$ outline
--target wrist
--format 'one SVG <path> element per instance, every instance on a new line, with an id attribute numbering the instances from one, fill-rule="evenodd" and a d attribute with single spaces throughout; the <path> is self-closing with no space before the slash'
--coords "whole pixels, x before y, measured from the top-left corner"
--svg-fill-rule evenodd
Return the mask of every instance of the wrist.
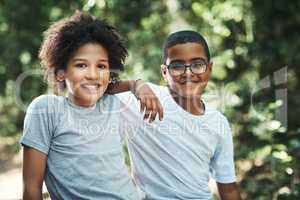
<path id="1" fill-rule="evenodd" d="M 140 85 L 144 83 L 144 81 L 140 79 L 137 79 L 131 82 L 133 83 L 131 84 L 132 86 L 130 89 L 131 92 L 136 96 L 137 96 L 137 91 L 139 90 L 140 86 Z"/>

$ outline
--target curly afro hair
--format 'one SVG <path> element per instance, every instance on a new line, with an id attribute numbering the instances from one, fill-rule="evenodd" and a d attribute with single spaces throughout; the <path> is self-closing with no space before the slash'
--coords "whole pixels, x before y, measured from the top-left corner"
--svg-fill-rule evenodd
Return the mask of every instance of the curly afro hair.
<path id="1" fill-rule="evenodd" d="M 87 43 L 97 43 L 103 46 L 107 50 L 109 59 L 109 64 L 111 72 L 111 78 L 116 80 L 119 71 L 123 71 L 124 67 L 124 63 L 128 53 L 121 38 L 116 29 L 116 28 L 110 25 L 105 21 L 79 11 L 77 11 L 73 16 L 63 19 L 52 24 L 44 33 L 44 39 L 40 49 L 39 56 L 41 63 L 45 70 L 45 77 L 49 80 L 55 81 L 57 87 L 56 75 L 62 70 L 65 71 L 69 60 L 75 50 Z M 60 88 L 61 89 L 65 89 L 65 83 L 63 83 Z"/>

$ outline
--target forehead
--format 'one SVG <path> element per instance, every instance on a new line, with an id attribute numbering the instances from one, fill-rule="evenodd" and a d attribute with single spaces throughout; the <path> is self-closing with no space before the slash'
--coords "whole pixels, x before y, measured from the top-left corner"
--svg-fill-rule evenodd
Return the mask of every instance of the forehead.
<path id="1" fill-rule="evenodd" d="M 189 61 L 198 58 L 203 58 L 207 61 L 207 57 L 204 49 L 202 45 L 198 43 L 193 42 L 189 42 L 189 43 L 178 44 L 169 48 L 168 47 L 167 54 L 168 55 L 167 58 L 166 63 L 169 63 L 175 60 Z"/>
<path id="2" fill-rule="evenodd" d="M 93 58 L 96 57 L 99 59 L 106 59 L 108 58 L 108 54 L 106 49 L 100 44 L 94 43 L 86 43 L 75 50 L 72 56 L 73 58 L 78 57 L 88 57 L 86 58 L 93 57 Z"/>

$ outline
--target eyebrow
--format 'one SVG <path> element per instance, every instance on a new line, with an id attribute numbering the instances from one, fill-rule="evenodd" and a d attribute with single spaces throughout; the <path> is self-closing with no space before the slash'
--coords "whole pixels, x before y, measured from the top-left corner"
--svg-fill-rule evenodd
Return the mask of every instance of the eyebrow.
<path id="1" fill-rule="evenodd" d="M 193 58 L 190 60 L 188 61 L 192 61 L 203 60 L 205 61 L 208 60 L 202 57 L 195 57 L 197 58 Z M 176 59 L 174 60 L 173 60 L 169 63 L 178 62 L 183 62 L 184 64 L 185 60 L 180 59 Z"/>
<path id="2" fill-rule="evenodd" d="M 197 57 L 199 58 L 194 58 L 189 61 L 193 61 L 202 60 L 207 61 L 207 59 L 202 57 Z"/>
<path id="3" fill-rule="evenodd" d="M 73 58 L 72 60 L 73 62 L 80 61 L 87 61 L 87 59 L 79 58 Z M 97 61 L 103 62 L 107 62 L 108 64 L 108 60 L 106 59 L 100 59 Z"/>

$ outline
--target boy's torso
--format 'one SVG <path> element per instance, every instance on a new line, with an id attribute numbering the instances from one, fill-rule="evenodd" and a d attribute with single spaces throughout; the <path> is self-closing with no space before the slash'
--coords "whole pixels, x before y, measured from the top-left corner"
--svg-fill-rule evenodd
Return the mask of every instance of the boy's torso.
<path id="1" fill-rule="evenodd" d="M 128 136 L 130 153 L 133 160 L 134 170 L 134 175 L 140 189 L 146 193 L 146 198 L 162 200 L 165 199 L 211 199 L 211 194 L 208 186 L 210 167 L 210 163 L 220 139 L 219 133 L 223 120 L 219 112 L 206 106 L 206 113 L 202 116 L 196 116 L 186 112 L 180 107 L 176 103 L 169 94 L 167 87 L 152 86 L 163 106 L 164 110 L 164 118 L 162 122 L 156 121 L 151 124 L 140 121 L 135 121 L 133 116 L 131 125 L 139 132 L 133 136 L 129 131 Z"/>
<path id="2" fill-rule="evenodd" d="M 119 130 L 120 117 L 118 100 L 110 96 L 106 96 L 100 101 L 93 108 L 85 109 L 78 107 L 62 97 L 54 97 L 48 105 L 53 106 L 52 110 L 55 112 L 53 121 L 55 125 L 48 154 L 47 165 L 45 180 L 49 193 L 53 199 L 124 199 L 136 200 L 137 196 L 136 192 L 128 174 L 128 170 L 125 164 L 123 156 L 122 143 Z"/>

